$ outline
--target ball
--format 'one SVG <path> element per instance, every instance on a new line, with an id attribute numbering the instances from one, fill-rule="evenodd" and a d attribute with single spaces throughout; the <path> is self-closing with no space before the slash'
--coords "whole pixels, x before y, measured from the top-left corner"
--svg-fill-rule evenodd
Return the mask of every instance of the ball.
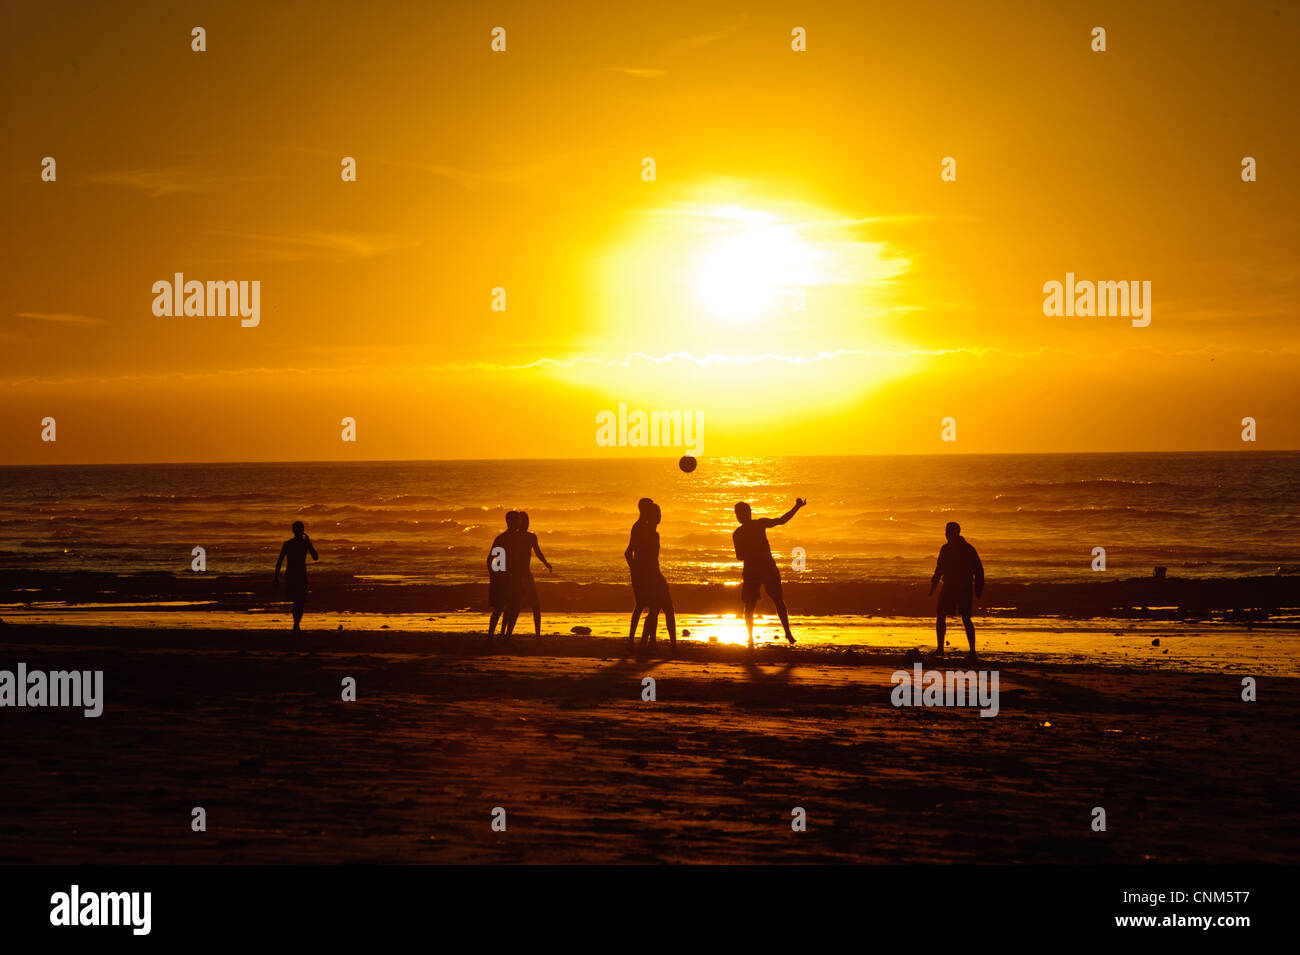
<path id="1" fill-rule="evenodd" d="M 698 461 L 695 457 L 688 455 L 683 455 L 679 461 L 679 468 L 685 473 L 691 473 L 696 469 Z"/>

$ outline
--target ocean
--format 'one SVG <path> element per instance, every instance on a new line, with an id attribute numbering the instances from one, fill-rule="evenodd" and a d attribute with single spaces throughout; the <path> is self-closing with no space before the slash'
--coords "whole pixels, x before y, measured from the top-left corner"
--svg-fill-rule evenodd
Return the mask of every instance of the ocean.
<path id="1" fill-rule="evenodd" d="M 651 496 L 663 509 L 661 565 L 670 583 L 721 583 L 739 576 L 731 542 L 735 501 L 749 501 L 758 516 L 779 516 L 801 495 L 810 503 L 789 524 L 768 533 L 779 562 L 792 575 L 796 547 L 806 554 L 800 578 L 807 581 L 924 580 L 930 576 L 947 521 L 956 520 L 980 553 L 990 580 L 1070 582 L 1095 578 L 1093 548 L 1103 547 L 1109 576 L 1150 577 L 1153 566 L 1166 566 L 1171 576 L 1212 578 L 1294 572 L 1300 567 L 1300 452 L 893 456 L 889 457 L 703 458 L 693 474 L 682 473 L 675 459 L 0 467 L 0 570 L 186 575 L 196 546 L 205 548 L 208 574 L 270 574 L 292 521 L 302 520 L 322 557 L 318 569 L 387 581 L 448 584 L 484 581 L 486 555 L 508 509 L 526 510 L 559 582 L 620 583 L 628 579 L 623 553 L 640 497 Z"/>

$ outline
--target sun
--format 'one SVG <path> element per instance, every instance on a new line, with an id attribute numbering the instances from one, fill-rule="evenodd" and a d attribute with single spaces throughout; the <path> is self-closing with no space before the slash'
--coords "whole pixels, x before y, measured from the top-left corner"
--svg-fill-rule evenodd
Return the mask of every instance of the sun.
<path id="1" fill-rule="evenodd" d="M 816 252 L 815 248 L 800 237 L 795 227 L 775 221 L 766 214 L 737 209 L 722 209 L 717 214 L 720 227 L 698 254 L 695 287 L 702 305 L 715 316 L 730 320 L 749 320 L 774 307 L 784 298 L 797 296 L 801 280 L 807 281 Z"/>
<path id="2" fill-rule="evenodd" d="M 730 180 L 683 185 L 618 218 L 618 227 L 601 239 L 599 255 L 593 261 L 590 303 L 583 311 L 588 345 L 602 360 L 557 364 L 547 369 L 569 384 L 614 389 L 644 388 L 659 395 L 656 401 L 709 401 L 713 412 L 747 420 L 765 414 L 843 406 L 890 379 L 911 373 L 920 362 L 890 325 L 894 309 L 912 305 L 903 278 L 910 264 L 900 249 L 874 234 L 877 219 L 864 213 L 771 194 L 764 185 Z M 799 400 L 792 405 L 788 387 L 811 371 L 820 388 L 799 387 Z"/>

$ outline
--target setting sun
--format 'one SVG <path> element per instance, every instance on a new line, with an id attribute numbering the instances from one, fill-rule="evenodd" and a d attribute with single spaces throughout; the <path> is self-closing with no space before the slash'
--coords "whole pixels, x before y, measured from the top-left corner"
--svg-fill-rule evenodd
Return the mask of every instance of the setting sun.
<path id="1" fill-rule="evenodd" d="M 820 280 L 812 267 L 818 256 L 816 249 L 801 239 L 793 225 L 778 222 L 771 215 L 732 208 L 722 208 L 711 213 L 720 223 L 719 236 L 708 245 L 700 258 L 696 286 L 703 304 L 713 314 L 728 319 L 749 319 L 777 305 L 779 298 L 786 297 L 793 301 L 805 294 L 805 287 Z"/>

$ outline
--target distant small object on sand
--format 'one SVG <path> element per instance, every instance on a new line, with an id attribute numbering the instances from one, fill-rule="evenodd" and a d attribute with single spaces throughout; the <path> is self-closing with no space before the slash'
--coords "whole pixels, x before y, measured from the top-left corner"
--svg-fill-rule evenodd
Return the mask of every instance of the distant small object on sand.
<path id="1" fill-rule="evenodd" d="M 690 455 L 683 455 L 679 461 L 679 468 L 685 473 L 692 473 L 696 468 L 698 463 L 696 458 Z"/>
<path id="2" fill-rule="evenodd" d="M 690 637 L 691 633 L 689 629 L 683 629 L 682 634 L 683 637 Z"/>
<path id="3" fill-rule="evenodd" d="M 1152 647 L 1160 647 L 1160 642 L 1159 638 L 1154 638 L 1151 644 Z"/>
<path id="4" fill-rule="evenodd" d="M 590 627 L 584 626 L 573 626 L 570 632 L 573 634 L 586 636 L 587 635 L 591 635 L 592 631 Z"/>
<path id="5" fill-rule="evenodd" d="M 1167 568 L 1163 566 L 1155 566 L 1153 573 L 1153 578 L 1161 580 L 1166 579 Z"/>

